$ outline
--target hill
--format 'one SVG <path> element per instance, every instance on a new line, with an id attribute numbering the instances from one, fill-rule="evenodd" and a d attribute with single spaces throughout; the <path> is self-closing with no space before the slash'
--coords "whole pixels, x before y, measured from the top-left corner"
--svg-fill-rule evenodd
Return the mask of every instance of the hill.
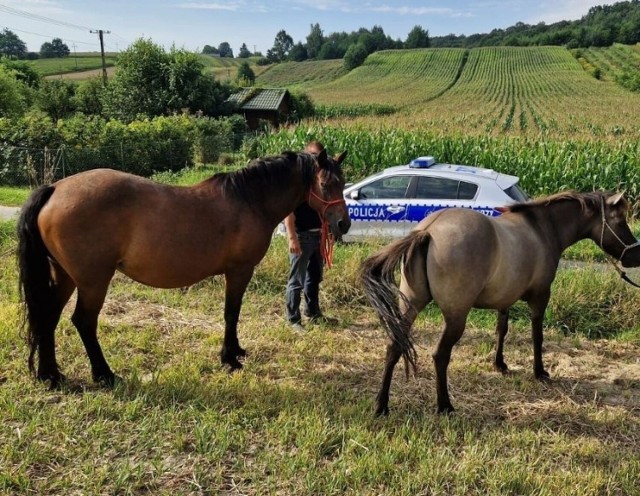
<path id="1" fill-rule="evenodd" d="M 60 76 L 66 79 L 81 80 L 99 76 L 102 68 L 102 59 L 98 53 L 93 52 L 89 53 L 80 53 L 62 58 L 38 59 L 30 62 L 36 70 L 45 77 Z M 219 81 L 227 81 L 236 79 L 238 67 L 244 62 L 248 62 L 256 75 L 262 74 L 269 66 L 259 66 L 255 63 L 259 58 L 253 57 L 246 59 L 219 57 L 203 54 L 198 55 L 206 71 L 212 72 Z M 109 74 L 113 74 L 117 67 L 117 53 L 107 53 L 105 59 Z"/>
<path id="2" fill-rule="evenodd" d="M 599 79 L 614 81 L 624 87 L 633 91 L 640 91 L 640 44 L 630 45 L 614 44 L 613 46 L 604 48 L 598 47 L 591 47 L 587 49 L 577 49 L 573 51 L 575 56 L 580 62 L 584 69 Z"/>
<path id="3" fill-rule="evenodd" d="M 85 52 L 69 55 L 69 57 L 38 59 L 28 62 L 44 77 L 55 75 L 64 75 L 78 72 L 79 73 L 96 70 L 102 68 L 102 59 L 100 54 L 96 52 Z M 108 52 L 105 56 L 105 62 L 107 67 L 111 67 L 115 66 L 117 54 Z M 78 79 L 77 75 L 74 79 Z"/>
<path id="4" fill-rule="evenodd" d="M 370 55 L 362 66 L 342 75 L 327 82 L 318 62 L 287 63 L 281 71 L 276 65 L 257 79 L 257 85 L 271 85 L 276 79 L 266 79 L 278 73 L 278 85 L 293 88 L 304 87 L 317 105 L 385 105 L 394 107 L 396 114 L 385 118 L 376 115 L 376 125 L 388 124 L 399 127 L 432 126 L 437 129 L 482 134 L 550 134 L 566 136 L 598 136 L 640 135 L 640 129 L 636 116 L 640 114 L 640 95 L 625 90 L 610 79 L 598 80 L 586 71 L 569 49 L 552 47 L 488 47 L 468 49 L 442 48 L 382 51 Z M 609 49 L 597 49 L 603 53 L 619 51 L 634 52 L 635 48 L 616 45 Z M 307 79 L 301 73 L 303 68 L 307 70 Z"/>

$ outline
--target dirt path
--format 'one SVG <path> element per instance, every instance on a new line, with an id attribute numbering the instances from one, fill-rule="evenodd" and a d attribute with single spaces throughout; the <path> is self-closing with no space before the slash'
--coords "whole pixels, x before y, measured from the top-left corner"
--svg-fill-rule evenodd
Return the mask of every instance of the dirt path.
<path id="1" fill-rule="evenodd" d="M 9 220 L 17 217 L 19 213 L 20 209 L 19 207 L 12 207 L 0 206 L 0 220 Z"/>
<path id="2" fill-rule="evenodd" d="M 45 79 L 60 79 L 81 80 L 90 79 L 96 77 L 100 77 L 102 74 L 102 69 L 92 69 L 94 70 L 81 71 L 69 73 L 46 76 Z M 115 73 L 116 67 L 107 67 L 107 76 L 110 77 Z"/>

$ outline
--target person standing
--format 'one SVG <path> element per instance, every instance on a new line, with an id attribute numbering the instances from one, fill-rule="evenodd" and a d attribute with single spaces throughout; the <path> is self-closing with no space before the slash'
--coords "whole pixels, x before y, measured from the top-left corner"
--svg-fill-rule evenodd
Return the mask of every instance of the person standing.
<path id="1" fill-rule="evenodd" d="M 314 322 L 323 322 L 332 323 L 333 319 L 328 319 L 322 314 L 319 304 L 319 287 L 323 277 L 323 261 L 320 247 L 322 222 L 317 212 L 305 201 L 286 217 L 284 221 L 287 233 L 290 264 L 289 276 L 286 291 L 286 309 L 288 321 L 296 331 L 304 331 L 300 309 L 301 300 L 303 294 L 305 302 L 304 315 Z M 324 149 L 323 143 L 314 140 L 307 144 L 304 151 L 314 154 L 320 154 Z"/>

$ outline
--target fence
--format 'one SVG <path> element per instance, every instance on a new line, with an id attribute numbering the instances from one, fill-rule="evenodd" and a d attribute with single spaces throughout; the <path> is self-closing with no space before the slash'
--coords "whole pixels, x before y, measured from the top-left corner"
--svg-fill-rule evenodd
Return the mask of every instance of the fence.
<path id="1" fill-rule="evenodd" d="M 176 171 L 199 164 L 215 163 L 222 157 L 228 161 L 237 161 L 246 154 L 242 151 L 248 141 L 256 137 L 256 133 L 229 134 L 203 137 L 197 140 L 181 139 L 168 139 L 151 142 L 137 143 L 132 140 L 122 140 L 116 143 L 95 147 L 70 146 L 65 144 L 55 147 L 33 148 L 0 143 L 0 185 L 36 185 L 49 183 L 67 176 L 87 170 L 104 167 L 116 169 L 147 177 L 157 172 Z"/>

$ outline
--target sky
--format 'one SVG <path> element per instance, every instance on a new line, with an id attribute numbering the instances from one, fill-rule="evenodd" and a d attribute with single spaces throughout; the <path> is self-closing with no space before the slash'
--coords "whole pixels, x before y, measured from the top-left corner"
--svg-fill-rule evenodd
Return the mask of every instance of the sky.
<path id="1" fill-rule="evenodd" d="M 585 15 L 592 6 L 616 3 L 606 0 L 378 0 L 361 1 L 341 0 L 195 0 L 0 0 L 0 30 L 8 28 L 25 42 L 29 51 L 39 51 L 41 44 L 60 37 L 73 52 L 100 51 L 98 35 L 90 31 L 104 30 L 105 51 L 122 51 L 139 38 L 149 39 L 167 49 L 174 47 L 199 52 L 206 44 L 216 48 L 223 42 L 228 42 L 236 55 L 244 42 L 251 52 L 258 50 L 265 54 L 273 45 L 276 34 L 283 29 L 297 42 L 305 43 L 312 24 L 318 23 L 325 36 L 335 32 L 351 32 L 363 28 L 382 27 L 387 36 L 404 41 L 413 27 L 419 25 L 433 36 L 486 33 L 496 28 L 506 28 L 520 22 L 535 24 L 542 22 L 549 24 L 562 20 L 576 20 Z"/>

